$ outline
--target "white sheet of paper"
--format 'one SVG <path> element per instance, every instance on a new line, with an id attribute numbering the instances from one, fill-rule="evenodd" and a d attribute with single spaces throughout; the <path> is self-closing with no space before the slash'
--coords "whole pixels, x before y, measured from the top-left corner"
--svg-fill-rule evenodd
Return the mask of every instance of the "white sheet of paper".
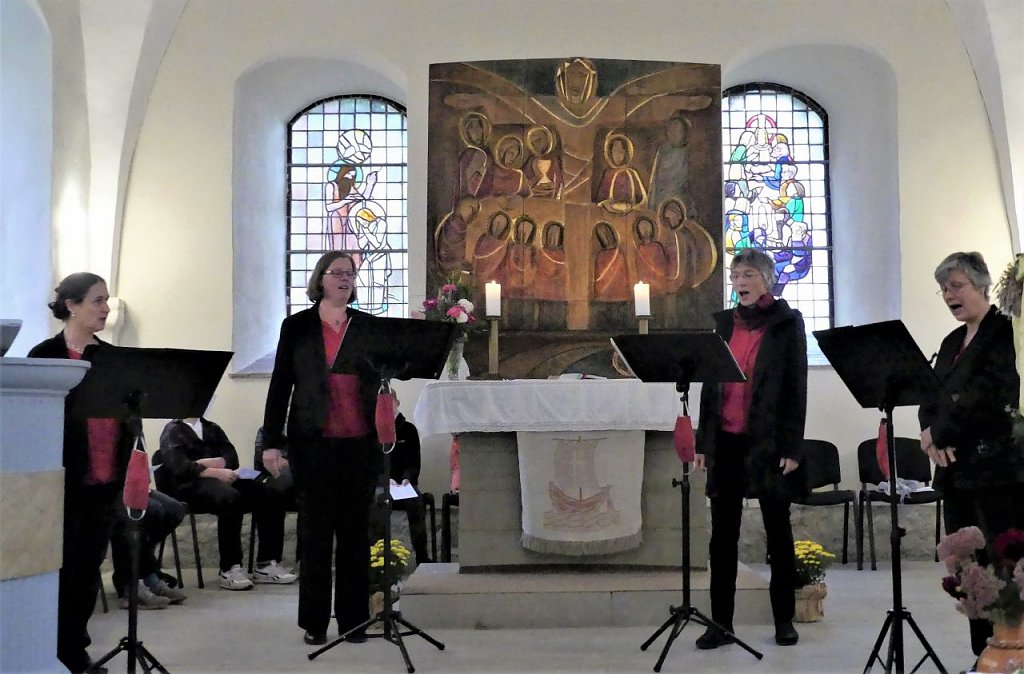
<path id="1" fill-rule="evenodd" d="M 390 493 L 392 500 L 403 500 L 417 497 L 418 493 L 412 485 L 406 485 L 399 484 L 390 486 Z"/>
<path id="2" fill-rule="evenodd" d="M 237 469 L 238 478 L 244 480 L 248 480 L 255 479 L 260 476 L 260 471 L 256 470 L 252 468 L 243 468 L 245 467 Z"/>

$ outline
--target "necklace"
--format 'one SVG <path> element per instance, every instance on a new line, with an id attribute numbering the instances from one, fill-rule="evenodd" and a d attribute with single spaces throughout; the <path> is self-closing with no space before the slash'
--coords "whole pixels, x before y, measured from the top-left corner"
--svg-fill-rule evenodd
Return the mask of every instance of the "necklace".
<path id="1" fill-rule="evenodd" d="M 84 349 L 86 348 L 86 345 L 79 346 L 68 341 L 66 343 L 68 348 L 72 351 L 80 354 L 84 353 Z"/>

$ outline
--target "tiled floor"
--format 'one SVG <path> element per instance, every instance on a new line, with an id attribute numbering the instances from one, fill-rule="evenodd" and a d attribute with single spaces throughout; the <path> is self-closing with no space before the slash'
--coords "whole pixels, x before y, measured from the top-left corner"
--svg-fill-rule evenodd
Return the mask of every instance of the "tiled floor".
<path id="1" fill-rule="evenodd" d="M 198 591 L 191 576 L 186 578 L 188 601 L 182 606 L 140 613 L 139 637 L 169 671 L 176 674 L 247 672 L 292 672 L 399 673 L 406 670 L 399 648 L 376 638 L 359 645 L 343 643 L 311 662 L 295 621 L 298 586 L 258 586 L 254 591 L 231 593 L 210 585 Z M 687 626 L 668 654 L 663 672 L 826 673 L 862 672 L 891 603 L 891 572 L 887 563 L 875 571 L 856 571 L 852 565 L 829 570 L 825 621 L 800 626 L 801 644 L 787 649 L 774 645 L 771 625 L 737 625 L 739 636 L 765 656 L 760 662 L 736 645 L 713 651 L 697 651 L 692 643 L 702 630 L 693 625 Z M 428 631 L 447 646 L 442 652 L 419 637 L 405 637 L 406 645 L 417 672 L 465 673 L 530 672 L 651 672 L 666 637 L 662 636 L 646 653 L 638 648 L 658 626 L 642 627 L 557 629 L 475 630 L 438 629 Z M 960 672 L 972 662 L 965 619 L 955 611 L 953 601 L 940 590 L 941 565 L 928 562 L 904 563 L 904 602 L 949 673 Z M 94 659 L 114 647 L 127 630 L 127 613 L 113 608 L 109 614 L 96 613 L 91 624 Z M 912 670 L 924 653 L 919 641 L 909 628 L 905 630 L 906 672 Z M 110 663 L 115 671 L 126 671 L 127 657 L 122 652 Z M 940 671 L 930 662 L 921 666 L 920 672 Z M 405 616 L 415 624 L 416 615 Z M 872 671 L 882 672 L 877 663 Z"/>

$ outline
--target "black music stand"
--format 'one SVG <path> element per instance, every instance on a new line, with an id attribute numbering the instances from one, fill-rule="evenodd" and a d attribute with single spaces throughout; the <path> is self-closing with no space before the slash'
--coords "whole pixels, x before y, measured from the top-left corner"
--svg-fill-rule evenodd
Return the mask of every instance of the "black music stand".
<path id="1" fill-rule="evenodd" d="M 343 373 L 358 373 L 380 379 L 380 392 L 390 392 L 392 379 L 437 379 L 443 370 L 458 329 L 454 323 L 400 318 L 372 318 L 356 315 L 350 321 L 331 371 Z M 336 639 L 308 655 L 311 660 L 378 622 L 382 624 L 382 634 L 367 634 L 366 637 L 381 638 L 398 646 L 410 674 L 416 671 L 401 637 L 413 635 L 419 636 L 442 651 L 445 645 L 405 619 L 393 609 L 391 582 L 387 575 L 391 569 L 391 522 L 392 500 L 388 486 L 390 471 L 390 454 L 395 445 L 381 445 L 383 459 L 381 501 L 384 519 L 383 565 L 385 577 L 383 585 L 384 602 L 381 612 L 342 634 Z"/>
<path id="2" fill-rule="evenodd" d="M 695 381 L 712 383 L 745 381 L 745 378 L 723 339 L 711 330 L 672 334 L 640 335 L 626 335 L 613 338 L 612 343 L 622 359 L 637 377 L 645 382 L 673 382 L 681 396 L 684 414 L 688 414 L 690 384 Z M 717 630 L 732 637 L 736 643 L 760 660 L 764 656 L 691 605 L 690 566 L 690 465 L 685 463 L 681 480 L 672 479 L 672 487 L 679 486 L 681 490 L 682 566 L 681 565 L 683 605 L 670 607 L 670 617 L 639 647 L 644 651 L 664 632 L 671 626 L 671 632 L 653 669 L 660 673 L 664 661 L 673 643 L 690 621 Z"/>
<path id="3" fill-rule="evenodd" d="M 87 417 L 113 417 L 126 419 L 135 436 L 135 446 L 145 450 L 141 418 L 185 418 L 199 416 L 204 412 L 232 356 L 232 352 L 131 348 L 107 346 L 89 351 L 91 366 L 82 382 L 75 390 L 75 413 Z M 128 673 L 135 674 L 137 660 L 145 673 L 154 669 L 164 674 L 169 673 L 137 637 L 138 617 L 139 525 L 145 510 L 136 519 L 129 508 L 127 534 L 131 551 L 131 572 L 128 589 L 129 607 L 128 635 L 121 638 L 117 646 L 94 663 L 94 667 L 100 667 L 124 650 L 128 655 Z"/>
<path id="4" fill-rule="evenodd" d="M 877 408 L 884 413 L 888 441 L 887 454 L 889 467 L 893 607 L 888 612 L 864 670 L 865 674 L 870 671 L 877 660 L 887 674 L 894 670 L 899 674 L 904 672 L 903 621 L 909 625 L 925 649 L 925 654 L 911 672 L 915 671 L 930 657 L 942 674 L 946 671 L 909 611 L 903 604 L 901 569 L 901 538 L 907 533 L 899 525 L 895 447 L 895 437 L 892 414 L 895 407 L 923 404 L 942 395 L 941 385 L 923 354 L 902 322 L 895 320 L 853 327 L 843 327 L 813 332 L 823 353 L 857 401 L 863 408 Z M 880 649 L 890 627 L 891 633 L 886 661 L 881 660 Z"/>

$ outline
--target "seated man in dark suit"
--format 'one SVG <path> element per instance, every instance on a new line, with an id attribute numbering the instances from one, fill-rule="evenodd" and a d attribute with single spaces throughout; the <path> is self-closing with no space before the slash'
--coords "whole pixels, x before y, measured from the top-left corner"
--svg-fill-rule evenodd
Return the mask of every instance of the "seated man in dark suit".
<path id="1" fill-rule="evenodd" d="M 396 417 L 396 445 L 390 455 L 390 483 L 394 485 L 403 484 L 417 487 L 421 466 L 421 450 L 419 434 L 414 424 L 409 421 L 399 412 Z M 421 495 L 415 498 L 396 500 L 392 503 L 393 510 L 405 511 L 408 519 L 410 535 L 417 564 L 432 563 L 428 552 L 424 502 Z M 380 539 L 383 534 L 383 520 L 379 508 L 375 508 L 371 518 L 372 541 Z M 392 393 L 397 411 L 400 403 L 396 394 Z"/>
<path id="2" fill-rule="evenodd" d="M 259 544 L 255 582 L 285 584 L 294 582 L 298 577 L 281 564 L 285 508 L 282 495 L 255 479 L 244 479 L 244 474 L 240 475 L 237 452 L 220 426 L 204 418 L 193 418 L 169 422 L 161 434 L 159 456 L 154 456 L 154 462 L 163 464 L 156 472 L 157 486 L 166 493 L 187 503 L 194 512 L 209 512 L 217 515 L 220 562 L 220 587 L 229 590 L 249 590 L 254 584 L 242 567 L 241 531 L 244 513 L 251 512 L 256 520 Z"/>

